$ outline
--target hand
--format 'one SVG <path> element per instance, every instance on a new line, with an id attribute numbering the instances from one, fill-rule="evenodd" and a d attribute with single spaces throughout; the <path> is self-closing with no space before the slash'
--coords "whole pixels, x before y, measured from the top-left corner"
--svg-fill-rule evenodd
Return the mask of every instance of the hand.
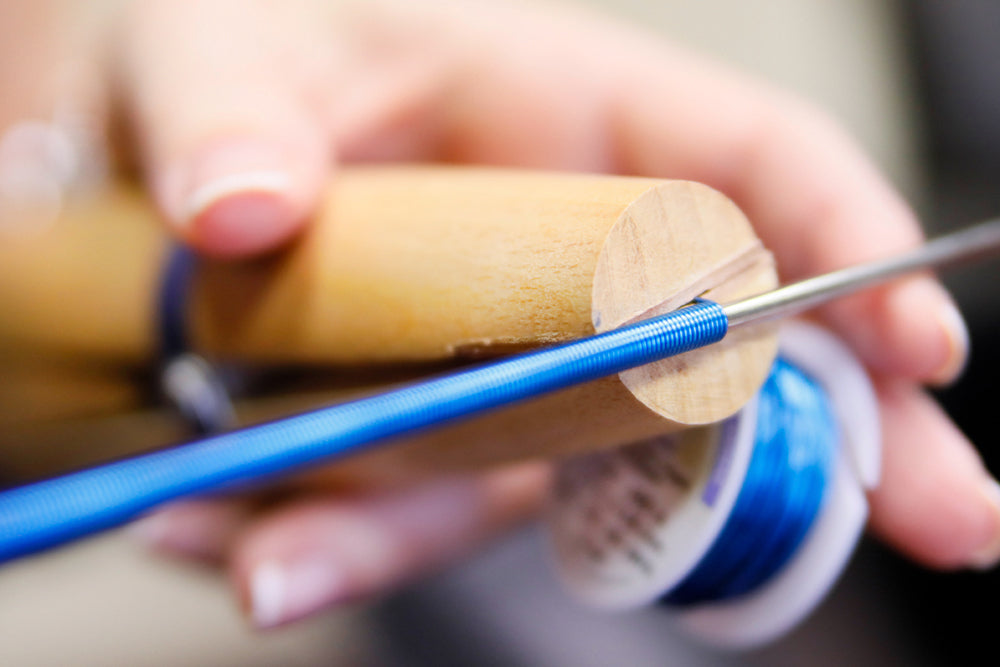
<path id="1" fill-rule="evenodd" d="M 642 175 L 703 181 L 729 195 L 744 209 L 775 256 L 785 281 L 910 248 L 921 241 L 920 228 L 908 208 L 835 125 L 806 104 L 636 31 L 582 11 L 514 4 L 377 2 L 334 13 L 313 2 L 148 2 L 134 5 L 119 34 L 120 85 L 151 189 L 179 236 L 209 254 L 240 257 L 276 247 L 301 227 L 338 164 L 367 160 L 447 161 Z M 262 507 L 245 500 L 187 503 L 164 511 L 142 525 L 147 537 L 164 549 L 227 564 L 257 626 L 276 626 L 345 600 L 372 595 L 456 557 L 531 512 L 541 494 L 546 472 L 537 468 L 520 468 L 414 490 L 354 497 L 313 492 Z M 937 568 L 990 567 L 1000 558 L 1000 494 L 975 451 L 919 386 L 953 381 L 966 361 L 967 333 L 951 298 L 931 276 L 921 275 L 841 300 L 820 312 L 824 322 L 848 341 L 876 378 L 884 422 L 884 477 L 871 499 L 871 527 L 880 537 L 918 561 Z"/>

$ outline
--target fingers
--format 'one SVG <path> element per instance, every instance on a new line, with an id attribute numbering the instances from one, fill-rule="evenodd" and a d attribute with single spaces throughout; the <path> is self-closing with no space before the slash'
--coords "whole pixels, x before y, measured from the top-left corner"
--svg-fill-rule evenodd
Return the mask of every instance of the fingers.
<path id="1" fill-rule="evenodd" d="M 433 26 L 466 53 L 466 67 L 440 70 L 453 77 L 434 131 L 438 141 L 424 158 L 626 173 L 698 180 L 729 194 L 745 210 L 767 246 L 775 253 L 783 279 L 796 279 L 910 249 L 921 241 L 921 231 L 911 212 L 846 135 L 820 113 L 801 102 L 630 29 L 618 28 L 606 18 L 555 10 L 534 14 L 515 7 L 486 14 L 472 6 L 460 12 L 462 38 L 454 38 L 456 20 Z M 966 330 L 950 296 L 931 278 L 923 275 L 842 299 L 822 312 L 829 323 L 848 340 L 868 365 L 879 372 L 934 383 L 948 383 L 960 372 L 967 354 Z M 427 130 L 419 124 L 409 126 L 410 131 Z"/>
<path id="2" fill-rule="evenodd" d="M 285 624 L 336 604 L 379 594 L 462 557 L 529 516 L 538 508 L 549 476 L 546 465 L 522 463 L 478 477 L 440 482 L 404 491 L 345 498 L 311 491 L 265 510 L 267 500 L 231 498 L 179 502 L 133 524 L 130 531 L 142 542 L 159 552 L 213 565 L 229 564 L 235 584 L 252 623 L 262 629 Z"/>
<path id="3" fill-rule="evenodd" d="M 348 500 L 314 497 L 288 506 L 259 521 L 242 536 L 233 554 L 232 573 L 254 626 L 267 629 L 301 618 L 332 605 L 377 594 L 459 558 L 529 515 L 540 500 L 546 477 L 544 468 L 528 465 L 492 473 L 480 479 L 447 482 L 391 495 Z"/>
<path id="4" fill-rule="evenodd" d="M 797 278 L 895 252 L 920 242 L 920 230 L 910 212 L 847 138 L 821 115 L 802 104 L 642 36 L 581 15 L 452 7 L 458 18 L 428 12 L 417 37 L 406 21 L 383 19 L 381 29 L 363 28 L 379 48 L 354 47 L 351 69 L 318 46 L 327 42 L 308 21 L 287 22 L 311 12 L 274 11 L 264 4 L 218 0 L 212 3 L 141 3 L 128 28 L 125 78 L 152 186 L 164 212 L 183 238 L 212 254 L 236 256 L 272 248 L 295 232 L 318 198 L 334 141 L 351 156 L 481 161 L 569 169 L 611 170 L 705 181 L 732 196 L 747 212 L 787 278 Z M 841 300 L 824 311 L 826 318 L 876 371 L 937 383 L 949 382 L 962 369 L 968 348 L 964 326 L 948 294 L 927 276 Z M 186 45 L 184 49 L 149 48 L 165 41 Z M 559 35 L 555 57 L 544 34 Z M 537 34 L 529 47 L 511 40 Z M 588 77 L 562 76 L 584 70 Z"/>
<path id="5" fill-rule="evenodd" d="M 898 375 L 934 385 L 947 385 L 958 378 L 967 363 L 969 348 L 969 335 L 964 321 L 956 305 L 941 284 L 930 277 L 920 276 L 897 281 L 892 286 L 856 296 L 828 306 L 824 312 L 829 322 L 839 330 L 870 368 L 881 373 Z"/>
<path id="6" fill-rule="evenodd" d="M 950 569 L 966 567 L 982 569 L 994 566 L 1000 558 L 1000 489 L 984 468 L 977 453 L 929 397 L 911 384 L 885 381 L 880 388 L 885 449 L 881 484 L 871 496 L 871 526 L 882 538 L 913 558 L 930 566 Z"/>
<path id="7" fill-rule="evenodd" d="M 625 76 L 610 89 L 622 160 L 626 171 L 704 181 L 731 196 L 742 207 L 775 257 L 783 279 L 797 279 L 898 252 L 920 243 L 921 233 L 913 216 L 893 190 L 835 125 L 808 106 L 669 49 L 649 47 L 635 50 Z M 868 365 L 879 372 L 930 382 L 949 382 L 961 371 L 968 350 L 965 327 L 948 293 L 929 277 L 915 277 L 838 301 L 824 311 L 825 319 L 847 339 Z"/>
<path id="8" fill-rule="evenodd" d="M 222 564 L 241 529 L 251 521 L 253 514 L 253 505 L 251 501 L 242 499 L 219 499 L 215 500 L 193 500 L 174 503 L 132 524 L 128 529 L 146 546 L 160 552 L 211 564 Z"/>
<path id="9" fill-rule="evenodd" d="M 185 0 L 181 2 L 148 1 L 133 4 L 121 29 L 120 87 L 137 142 L 141 147 L 146 177 L 164 215 L 178 235 L 205 253 L 227 257 L 250 255 L 276 247 L 295 233 L 316 205 L 329 168 L 329 142 L 317 99 L 309 97 L 319 88 L 315 79 L 324 61 L 319 39 L 302 12 L 263 2 Z"/>

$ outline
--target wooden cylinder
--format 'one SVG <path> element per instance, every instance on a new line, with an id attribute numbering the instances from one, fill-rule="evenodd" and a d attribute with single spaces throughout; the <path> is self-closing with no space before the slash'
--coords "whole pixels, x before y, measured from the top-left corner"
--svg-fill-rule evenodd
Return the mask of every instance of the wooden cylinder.
<path id="1" fill-rule="evenodd" d="M 636 178 L 444 167 L 367 167 L 340 171 L 307 233 L 281 254 L 246 263 L 201 263 L 194 277 L 189 317 L 194 348 L 210 356 L 249 363 L 331 365 L 409 362 L 493 356 L 576 338 L 680 306 L 699 295 L 727 301 L 775 286 L 773 262 L 738 209 L 722 195 L 697 183 Z M 569 390 L 425 435 L 403 446 L 386 448 L 341 467 L 345 473 L 378 476 L 486 465 L 528 457 L 549 457 L 627 442 L 682 427 L 716 421 L 734 413 L 761 384 L 777 348 L 771 329 L 756 329 L 706 349 Z M 0 310 L 0 345 L 29 346 L 59 355 L 139 362 L 152 358 L 154 300 L 167 242 L 147 204 L 130 191 L 120 191 L 76 205 L 45 236 L 0 244 Z"/>

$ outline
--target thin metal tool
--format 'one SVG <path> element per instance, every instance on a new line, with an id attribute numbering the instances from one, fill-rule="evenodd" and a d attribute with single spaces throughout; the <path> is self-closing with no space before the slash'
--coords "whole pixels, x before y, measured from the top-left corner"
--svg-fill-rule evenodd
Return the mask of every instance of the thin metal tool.
<path id="1" fill-rule="evenodd" d="M 935 239 L 907 253 L 846 268 L 800 281 L 759 295 L 722 305 L 730 327 L 787 317 L 865 287 L 885 282 L 895 277 L 921 269 L 942 268 L 975 261 L 1000 253 L 1000 217 Z"/>
<path id="2" fill-rule="evenodd" d="M 979 259 L 1000 252 L 1000 223 L 999 219 L 937 240 L 902 256 L 837 271 L 724 306 L 708 300 L 605 333 L 441 377 L 368 398 L 214 436 L 180 446 L 126 459 L 0 493 L 0 562 L 61 544 L 126 522 L 161 503 L 187 496 L 234 488 L 306 466 L 332 461 L 366 450 L 389 439 L 458 420 L 722 341 L 731 326 L 789 315 L 860 288 L 882 282 L 906 272 Z"/>

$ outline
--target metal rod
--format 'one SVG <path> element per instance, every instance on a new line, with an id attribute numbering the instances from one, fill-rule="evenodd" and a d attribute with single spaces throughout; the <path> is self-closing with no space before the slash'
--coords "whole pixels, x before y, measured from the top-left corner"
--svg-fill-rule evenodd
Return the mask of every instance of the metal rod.
<path id="1" fill-rule="evenodd" d="M 861 264 L 793 283 L 783 287 L 722 306 L 731 327 L 782 318 L 798 313 L 864 287 L 871 286 L 919 269 L 941 268 L 974 261 L 1000 254 L 1000 217 L 930 241 L 918 248 L 897 256 Z"/>

